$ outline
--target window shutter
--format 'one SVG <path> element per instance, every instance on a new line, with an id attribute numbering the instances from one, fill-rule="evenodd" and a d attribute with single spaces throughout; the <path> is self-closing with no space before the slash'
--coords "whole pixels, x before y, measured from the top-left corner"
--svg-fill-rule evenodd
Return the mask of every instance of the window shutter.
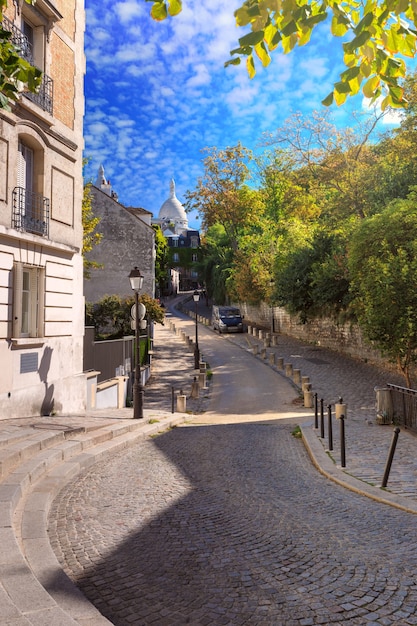
<path id="1" fill-rule="evenodd" d="M 23 267 L 21 263 L 15 261 L 13 268 L 13 305 L 12 336 L 16 338 L 20 336 L 22 309 L 22 299 L 23 277 Z"/>

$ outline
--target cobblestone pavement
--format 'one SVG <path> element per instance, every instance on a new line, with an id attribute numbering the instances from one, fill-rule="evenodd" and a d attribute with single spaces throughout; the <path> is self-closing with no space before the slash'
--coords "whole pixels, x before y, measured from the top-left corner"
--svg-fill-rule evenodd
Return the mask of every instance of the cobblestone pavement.
<path id="1" fill-rule="evenodd" d="M 102 613 L 116 625 L 201 626 L 217 625 L 302 626 L 320 624 L 369 626 L 417 624 L 417 586 L 415 577 L 417 556 L 416 517 L 372 501 L 338 487 L 317 473 L 310 463 L 301 441 L 291 437 L 291 426 L 276 422 L 268 425 L 245 424 L 177 428 L 150 441 L 144 441 L 109 461 L 100 463 L 65 489 L 54 503 L 49 534 L 54 548 L 65 569 Z"/>
<path id="2" fill-rule="evenodd" d="M 65 488 L 52 506 L 49 530 L 50 541 L 63 567 L 104 615 L 117 626 L 179 626 L 244 625 L 261 626 L 313 626 L 317 624 L 360 626 L 404 626 L 417 624 L 417 584 L 416 517 L 343 489 L 320 475 L 312 465 L 301 441 L 292 437 L 293 421 L 202 426 L 191 423 L 140 444 L 96 465 Z M 387 428 L 375 426 L 374 387 L 387 383 L 386 372 L 280 336 L 276 352 L 312 378 L 313 390 L 329 404 L 342 396 L 349 406 L 347 423 L 349 471 L 379 475 L 379 464 L 385 464 L 381 436 L 387 441 Z M 400 470 L 393 469 L 389 487 L 395 490 L 397 470 L 398 488 L 404 490 L 404 475 L 415 472 L 411 463 L 408 469 L 399 464 Z M 247 350 L 253 341 L 247 335 L 223 337 Z M 404 445 L 411 446 L 414 439 L 407 434 Z M 389 374 L 389 382 L 400 382 Z M 338 455 L 336 440 L 334 456 Z"/>

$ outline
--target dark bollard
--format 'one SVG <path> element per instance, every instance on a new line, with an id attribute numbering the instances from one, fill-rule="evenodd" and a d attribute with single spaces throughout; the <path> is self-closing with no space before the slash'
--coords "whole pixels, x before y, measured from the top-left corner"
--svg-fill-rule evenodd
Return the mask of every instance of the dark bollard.
<path id="1" fill-rule="evenodd" d="M 322 398 L 320 401 L 320 437 L 323 439 L 325 435 L 324 428 L 324 401 Z"/>
<path id="2" fill-rule="evenodd" d="M 314 395 L 315 419 L 314 429 L 318 429 L 318 397 L 316 392 Z"/>
<path id="3" fill-rule="evenodd" d="M 381 487 L 384 488 L 387 486 L 389 476 L 394 455 L 400 431 L 399 427 L 394 428 L 394 432 L 389 453 L 389 455 L 386 466 L 382 483 Z"/>
<path id="4" fill-rule="evenodd" d="M 345 423 L 344 425 L 345 416 L 341 414 L 340 419 L 340 435 L 341 457 L 341 467 L 344 468 L 346 467 L 346 461 L 345 440 Z"/>
<path id="5" fill-rule="evenodd" d="M 332 422 L 332 413 L 331 406 L 329 403 L 328 408 L 328 445 L 329 451 L 333 451 L 333 443 Z"/>

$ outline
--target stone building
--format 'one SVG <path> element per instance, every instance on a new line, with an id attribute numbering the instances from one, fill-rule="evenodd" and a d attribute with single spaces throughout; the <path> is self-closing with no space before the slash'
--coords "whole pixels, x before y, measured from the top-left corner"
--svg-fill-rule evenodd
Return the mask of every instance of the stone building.
<path id="1" fill-rule="evenodd" d="M 12 40 L 20 54 L 43 71 L 43 81 L 38 94 L 23 93 L 17 103 L 11 103 L 11 111 L 0 109 L 0 361 L 3 367 L 0 382 L 0 418 L 66 413 L 78 413 L 85 408 L 85 382 L 82 373 L 84 320 L 82 241 L 83 234 L 81 212 L 83 188 L 82 167 L 84 98 L 83 93 L 83 78 L 85 63 L 83 44 L 85 21 L 84 2 L 80 0 L 38 0 L 32 5 L 18 0 L 8 0 L 2 15 L 3 28 L 12 32 Z"/>
<path id="2" fill-rule="evenodd" d="M 197 288 L 199 284 L 197 267 L 200 255 L 200 238 L 198 230 L 190 229 L 188 225 L 188 218 L 184 208 L 176 196 L 175 191 L 175 183 L 173 178 L 170 183 L 170 194 L 167 200 L 162 204 L 157 218 L 152 222 L 158 224 L 167 240 L 169 248 L 169 255 L 170 275 L 167 279 L 166 293 L 174 293 L 180 290 L 189 290 Z"/>
<path id="3" fill-rule="evenodd" d="M 142 292 L 154 297 L 155 291 L 155 232 L 151 225 L 151 213 L 141 208 L 126 207 L 119 202 L 117 194 L 113 191 L 110 181 L 106 179 L 103 166 L 100 166 L 97 179 L 91 187 L 93 214 L 101 219 L 96 230 L 102 234 L 102 240 L 87 256 L 91 260 L 101 265 L 101 269 L 91 269 L 91 278 L 84 281 L 84 291 L 86 302 L 96 302 L 106 295 L 132 296 L 132 292 L 128 276 L 132 268 L 138 267 L 144 277 Z"/>

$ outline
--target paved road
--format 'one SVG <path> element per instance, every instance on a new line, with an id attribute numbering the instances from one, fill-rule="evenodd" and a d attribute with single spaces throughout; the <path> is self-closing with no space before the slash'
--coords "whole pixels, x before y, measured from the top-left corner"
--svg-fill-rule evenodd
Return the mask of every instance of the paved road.
<path id="1" fill-rule="evenodd" d="M 54 503 L 49 532 L 52 544 L 67 573 L 76 580 L 88 598 L 117 626 L 133 625 L 182 626 L 241 625 L 266 626 L 306 626 L 320 624 L 403 626 L 417 623 L 416 544 L 416 517 L 344 490 L 321 476 L 311 465 L 301 441 L 291 435 L 295 420 L 271 419 L 276 403 L 275 397 L 267 419 L 259 422 L 224 423 L 224 416 L 207 415 L 210 425 L 199 424 L 205 415 L 152 440 L 148 440 L 96 466 L 69 485 Z M 243 359 L 239 367 L 258 368 L 264 373 L 266 366 L 254 359 Z M 227 345 L 228 363 L 232 362 L 234 346 L 219 337 L 219 345 Z M 220 371 L 215 384 L 221 385 Z"/>

